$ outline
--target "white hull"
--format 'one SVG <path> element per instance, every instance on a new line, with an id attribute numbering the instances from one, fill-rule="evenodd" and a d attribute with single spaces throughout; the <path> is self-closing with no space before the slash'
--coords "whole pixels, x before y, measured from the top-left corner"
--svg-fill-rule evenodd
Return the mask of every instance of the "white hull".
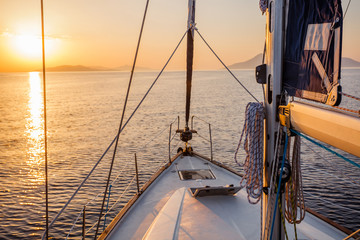
<path id="1" fill-rule="evenodd" d="M 100 239 L 154 239 L 158 240 L 167 239 L 260 239 L 261 224 L 260 217 L 260 204 L 254 205 L 248 203 L 246 191 L 242 190 L 235 195 L 224 195 L 193 197 L 189 189 L 208 186 L 223 186 L 230 185 L 239 186 L 241 177 L 198 156 L 178 156 L 168 168 L 163 171 L 137 200 L 133 202 L 128 206 L 118 215 L 101 236 Z M 334 227 L 311 214 L 307 213 L 304 221 L 297 226 L 298 239 L 343 239 L 347 235 Z M 179 176 L 179 170 L 201 170 L 210 169 L 217 179 L 195 180 L 181 180 Z M 287 231 L 291 240 L 294 236 L 293 227 L 287 224 Z"/>

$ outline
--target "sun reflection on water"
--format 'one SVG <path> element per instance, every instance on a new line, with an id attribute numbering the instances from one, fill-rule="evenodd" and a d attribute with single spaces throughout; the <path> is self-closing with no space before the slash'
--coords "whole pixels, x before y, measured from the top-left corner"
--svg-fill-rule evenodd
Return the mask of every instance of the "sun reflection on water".
<path id="1" fill-rule="evenodd" d="M 28 113 L 26 121 L 26 129 L 25 133 L 27 140 L 27 164 L 29 167 L 29 171 L 31 181 L 35 183 L 39 183 L 44 181 L 44 176 L 42 168 L 44 161 L 44 124 L 43 113 L 44 107 L 42 93 L 42 87 L 41 80 L 40 76 L 38 72 L 29 72 L 29 81 L 30 89 L 29 94 L 28 109 Z"/>

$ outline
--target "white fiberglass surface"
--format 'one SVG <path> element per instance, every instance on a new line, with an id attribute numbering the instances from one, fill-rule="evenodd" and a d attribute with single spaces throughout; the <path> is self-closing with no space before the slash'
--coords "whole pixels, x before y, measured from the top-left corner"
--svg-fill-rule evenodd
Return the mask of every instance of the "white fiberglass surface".
<path id="1" fill-rule="evenodd" d="M 177 158 L 174 163 L 160 175 L 158 179 L 147 189 L 109 235 L 107 239 L 139 239 L 156 240 L 167 239 L 171 236 L 175 239 L 259 239 L 261 226 L 260 215 L 260 204 L 254 205 L 248 203 L 246 192 L 242 190 L 235 195 L 211 196 L 193 198 L 189 190 L 190 187 L 220 186 L 233 185 L 238 186 L 241 178 L 235 174 L 197 157 L 186 156 Z M 346 235 L 308 213 L 305 221 L 297 226 L 298 237 L 302 239 L 341 239 Z M 182 181 L 179 176 L 178 170 L 209 169 L 215 174 L 215 179 L 202 179 Z M 294 236 L 293 226 L 287 225 L 288 234 L 290 238 Z"/>

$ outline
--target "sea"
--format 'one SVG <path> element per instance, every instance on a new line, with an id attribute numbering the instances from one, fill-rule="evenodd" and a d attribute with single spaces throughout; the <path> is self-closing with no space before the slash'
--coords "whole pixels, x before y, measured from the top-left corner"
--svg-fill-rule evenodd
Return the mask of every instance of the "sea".
<path id="1" fill-rule="evenodd" d="M 49 222 L 51 222 L 87 175 L 92 173 L 83 186 L 50 229 L 49 236 L 53 239 L 80 239 L 83 229 L 87 238 L 93 238 L 115 145 L 110 146 L 116 135 L 119 127 L 130 74 L 126 72 L 50 72 L 46 74 L 49 204 Z M 44 232 L 45 224 L 44 109 L 41 72 L 24 73 L 0 73 L 0 239 L 39 239 Z M 161 75 L 137 111 L 133 112 L 158 75 L 157 71 L 135 72 L 123 121 L 124 128 L 120 136 L 110 183 L 111 188 L 105 202 L 104 212 L 109 212 L 99 225 L 100 233 L 137 191 L 135 176 L 135 155 L 138 163 L 140 188 L 170 157 L 183 145 L 175 129 L 185 127 L 185 71 L 168 71 Z M 234 156 L 244 123 L 244 114 L 247 103 L 255 101 L 226 70 L 212 71 L 195 71 L 193 77 L 193 89 L 191 97 L 191 123 L 198 133 L 194 135 L 191 145 L 194 150 L 207 156 L 211 155 L 210 142 L 212 146 L 214 160 L 221 162 L 241 173 L 242 169 L 234 162 Z M 360 228 L 360 169 L 302 138 L 301 163 L 306 206 L 334 221 L 354 231 Z M 343 92 L 357 96 L 360 91 L 360 69 L 342 69 Z M 263 88 L 255 82 L 254 70 L 234 70 L 235 75 L 259 101 L 263 102 Z M 360 102 L 352 98 L 344 97 L 341 107 L 360 110 Z M 338 153 L 360 164 L 360 159 L 335 148 Z M 240 150 L 239 157 L 243 161 L 245 157 L 244 150 Z M 97 162 L 97 167 L 92 171 Z"/>

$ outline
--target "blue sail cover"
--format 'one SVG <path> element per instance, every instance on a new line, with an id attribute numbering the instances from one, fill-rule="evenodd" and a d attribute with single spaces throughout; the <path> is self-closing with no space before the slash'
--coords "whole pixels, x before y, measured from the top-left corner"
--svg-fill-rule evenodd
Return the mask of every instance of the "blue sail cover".
<path id="1" fill-rule="evenodd" d="M 342 34 L 343 12 L 342 14 L 341 0 L 289 0 L 288 4 L 284 60 L 283 86 L 290 96 L 294 96 L 313 100 L 331 105 L 338 105 L 341 100 L 341 86 L 339 85 L 341 62 Z"/>

